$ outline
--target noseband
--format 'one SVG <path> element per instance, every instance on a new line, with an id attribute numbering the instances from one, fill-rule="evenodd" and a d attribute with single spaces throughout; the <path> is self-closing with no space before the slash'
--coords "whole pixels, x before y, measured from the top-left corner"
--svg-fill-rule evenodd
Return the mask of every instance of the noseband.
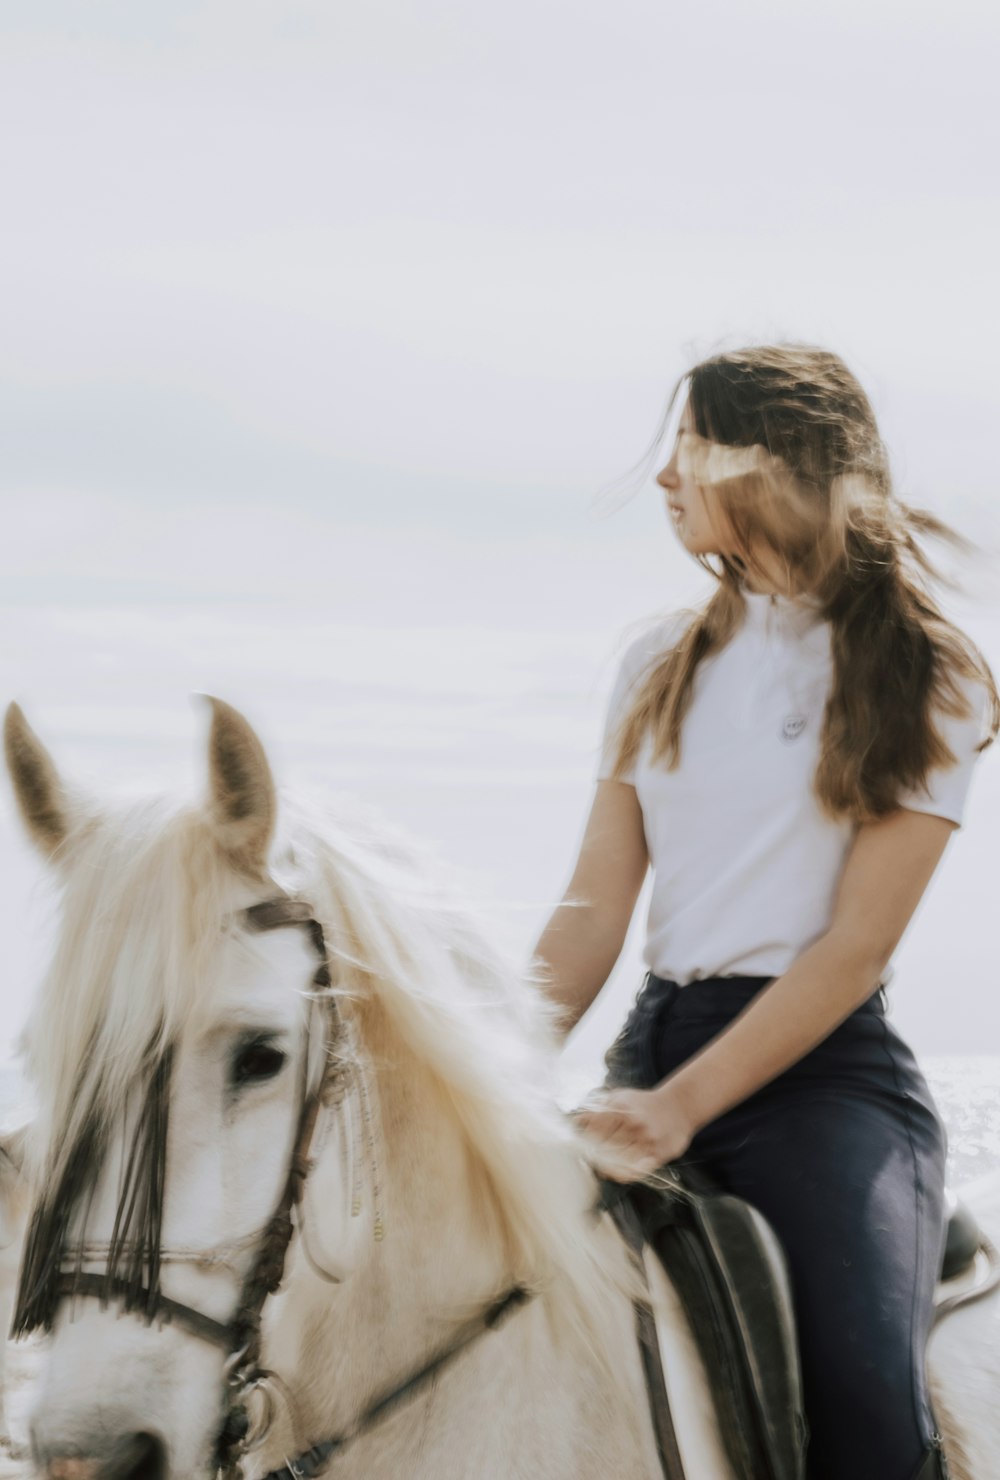
<path id="1" fill-rule="evenodd" d="M 319 1112 L 333 1077 L 344 1063 L 338 1050 L 347 1035 L 332 983 L 324 931 L 308 903 L 280 895 L 243 909 L 239 916 L 248 929 L 258 934 L 295 925 L 306 929 L 319 960 L 311 981 L 315 997 L 325 1008 L 322 1068 L 315 1087 L 305 1086 L 286 1178 L 274 1210 L 258 1236 L 251 1266 L 243 1281 L 235 1316 L 225 1324 L 191 1307 L 162 1295 L 158 1281 L 137 1286 L 106 1274 L 86 1272 L 79 1268 L 60 1273 L 53 1288 L 57 1300 L 88 1295 L 105 1303 L 120 1296 L 151 1323 L 155 1319 L 180 1326 L 198 1338 L 220 1347 L 226 1355 L 227 1408 L 216 1442 L 216 1470 L 226 1480 L 241 1476 L 250 1424 L 245 1401 L 266 1375 L 260 1365 L 262 1311 L 268 1298 L 280 1289 L 293 1230 L 292 1212 L 300 1202 L 310 1166 L 310 1154 Z M 348 1429 L 311 1447 L 265 1480 L 310 1480 L 340 1451 L 399 1404 L 419 1393 L 479 1335 L 497 1328 L 534 1293 L 516 1284 L 462 1326 L 449 1344 L 401 1384 L 382 1393 Z"/>

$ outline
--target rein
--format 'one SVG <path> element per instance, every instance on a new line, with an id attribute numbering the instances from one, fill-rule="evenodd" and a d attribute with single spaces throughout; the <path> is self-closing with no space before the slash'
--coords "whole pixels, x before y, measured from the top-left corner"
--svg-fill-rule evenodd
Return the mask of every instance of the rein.
<path id="1" fill-rule="evenodd" d="M 386 1418 L 399 1404 L 416 1395 L 427 1386 L 471 1344 L 487 1332 L 498 1329 L 514 1312 L 533 1298 L 535 1293 L 521 1286 L 513 1286 L 508 1292 L 466 1323 L 458 1332 L 451 1343 L 417 1372 L 396 1387 L 383 1393 L 341 1434 L 321 1442 L 267 1475 L 263 1480 L 313 1480 L 329 1460 L 380 1420 Z"/>

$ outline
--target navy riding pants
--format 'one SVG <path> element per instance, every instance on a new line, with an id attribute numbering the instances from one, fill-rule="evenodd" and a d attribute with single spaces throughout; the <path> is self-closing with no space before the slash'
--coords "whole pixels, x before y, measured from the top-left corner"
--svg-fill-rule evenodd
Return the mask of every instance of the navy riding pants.
<path id="1" fill-rule="evenodd" d="M 789 1069 L 698 1132 L 679 1166 L 698 1165 L 725 1189 L 753 1203 L 772 1225 L 787 1255 L 799 1336 L 806 1415 L 809 1426 L 808 1471 L 812 1480 L 912 1480 L 936 1440 L 925 1369 L 925 1354 L 945 1233 L 944 1180 L 947 1139 L 943 1122 L 910 1048 L 887 1021 L 885 994 L 881 987 L 830 1035 Z M 741 976 L 701 979 L 682 987 L 650 974 L 606 1060 L 609 1084 L 650 1089 L 708 1043 L 774 978 Z"/>

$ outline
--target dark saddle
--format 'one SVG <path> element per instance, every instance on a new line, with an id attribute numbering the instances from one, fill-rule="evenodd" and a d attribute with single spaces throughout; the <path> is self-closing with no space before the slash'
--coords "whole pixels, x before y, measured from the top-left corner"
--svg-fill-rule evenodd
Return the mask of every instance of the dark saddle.
<path id="1" fill-rule="evenodd" d="M 657 1253 L 685 1311 L 710 1384 L 723 1444 L 735 1474 L 742 1480 L 804 1480 L 808 1429 L 803 1407 L 799 1355 L 789 1277 L 784 1252 L 770 1224 L 751 1204 L 722 1190 L 700 1170 L 671 1168 L 671 1186 L 663 1191 L 640 1184 L 601 1183 L 601 1204 L 623 1228 L 626 1220 Z M 967 1268 L 982 1245 L 979 1230 L 969 1210 L 952 1198 L 941 1278 L 950 1280 Z"/>
<path id="2" fill-rule="evenodd" d="M 951 1193 L 946 1191 L 946 1203 L 948 1215 L 946 1238 L 939 1279 L 946 1282 L 964 1273 L 974 1261 L 977 1253 L 983 1244 L 983 1235 L 971 1211 Z"/>

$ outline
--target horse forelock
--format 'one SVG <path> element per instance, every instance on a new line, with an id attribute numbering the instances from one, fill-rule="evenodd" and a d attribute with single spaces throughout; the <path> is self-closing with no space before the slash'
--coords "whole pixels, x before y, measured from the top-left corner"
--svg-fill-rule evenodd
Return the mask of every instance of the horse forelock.
<path id="1" fill-rule="evenodd" d="M 26 1066 L 38 1107 L 31 1153 L 35 1174 L 55 1179 L 88 1126 L 100 1138 L 115 1121 L 127 1096 L 180 1033 L 210 1007 L 212 966 L 223 940 L 223 926 L 233 897 L 234 878 L 204 813 L 159 799 L 103 812 L 74 851 L 73 863 L 61 879 L 60 924 L 56 947 L 24 1035 Z"/>
<path id="2" fill-rule="evenodd" d="M 108 1295 L 113 1290 L 127 1310 L 142 1309 L 150 1319 L 158 1301 L 172 1051 L 170 1047 L 148 1057 L 141 1081 L 135 1086 L 138 1102 L 119 1190 L 114 1229 L 106 1253 L 104 1272 Z M 84 1117 L 57 1175 L 44 1189 L 32 1215 L 25 1243 L 13 1329 L 16 1336 L 41 1327 L 51 1329 L 62 1293 L 63 1282 L 82 1270 L 85 1250 L 81 1232 L 72 1246 L 69 1237 L 74 1218 L 83 1205 L 84 1216 L 94 1192 L 106 1148 L 102 1128 L 95 1114 Z"/>

